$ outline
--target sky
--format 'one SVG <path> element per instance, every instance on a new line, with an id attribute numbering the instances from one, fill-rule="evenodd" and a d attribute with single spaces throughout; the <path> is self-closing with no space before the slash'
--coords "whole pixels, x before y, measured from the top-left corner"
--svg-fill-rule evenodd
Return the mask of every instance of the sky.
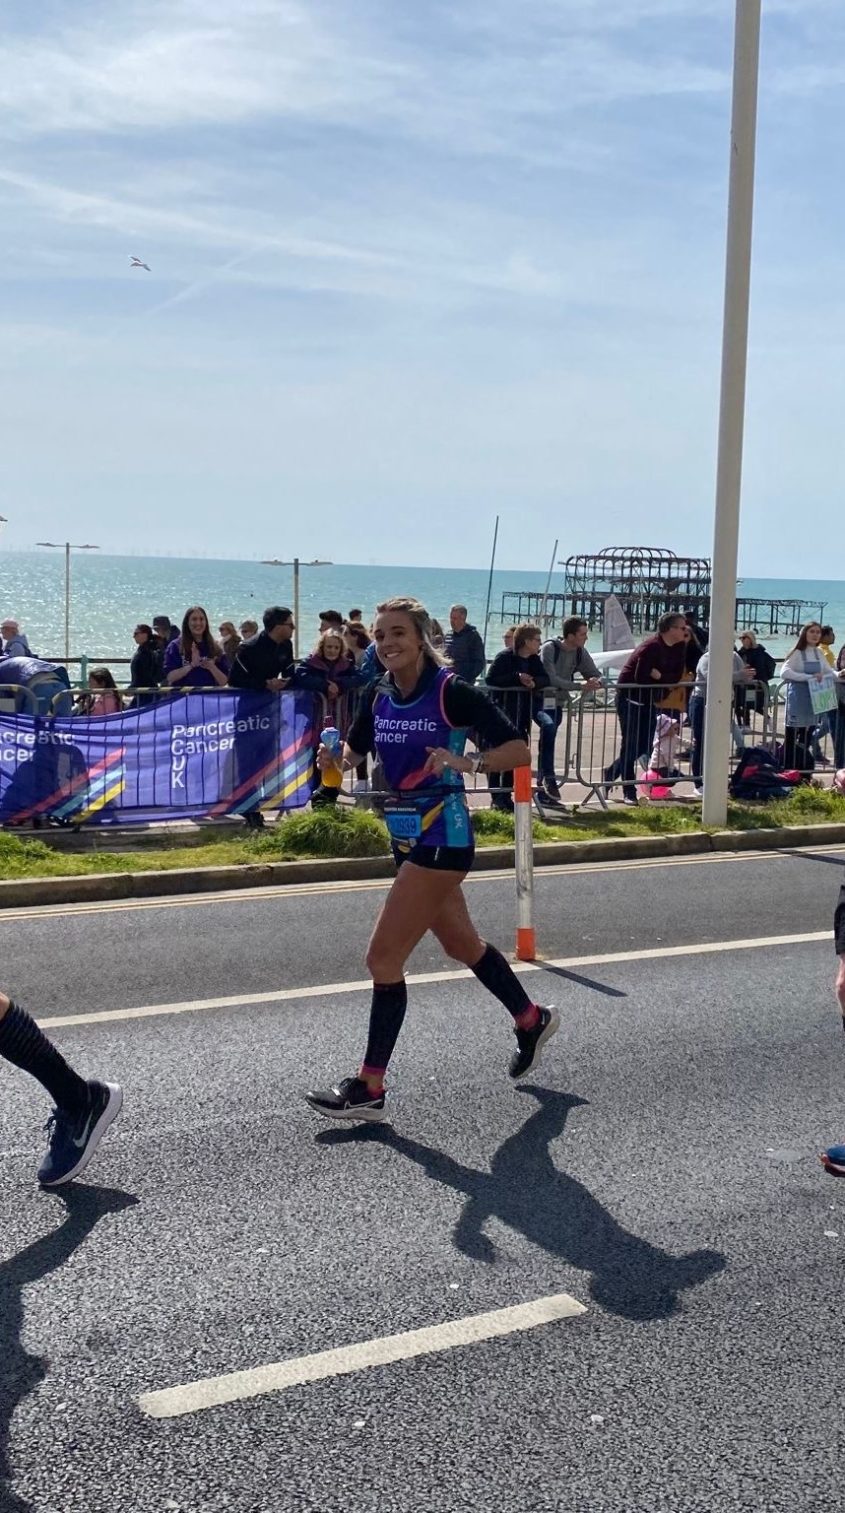
<path id="1" fill-rule="evenodd" d="M 7 0 L 0 23 L 0 503 L 6 548 L 69 536 L 114 552 L 300 557 L 455 566 L 484 565 L 497 512 L 501 567 L 542 569 L 559 537 L 560 555 L 642 543 L 708 556 L 711 549 L 719 386 L 733 28 L 732 0 L 143 0 Z M 831 577 L 843 474 L 842 377 L 843 340 L 841 147 L 845 125 L 845 9 L 840 0 L 765 0 L 740 571 L 750 576 Z"/>

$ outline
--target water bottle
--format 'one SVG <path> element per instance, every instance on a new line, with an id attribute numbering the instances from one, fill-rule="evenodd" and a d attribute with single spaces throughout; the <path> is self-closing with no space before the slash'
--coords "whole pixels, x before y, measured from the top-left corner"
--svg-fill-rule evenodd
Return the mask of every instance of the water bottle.
<path id="1" fill-rule="evenodd" d="M 321 731 L 320 740 L 322 745 L 326 747 L 336 760 L 321 772 L 321 783 L 324 788 L 339 789 L 342 782 L 341 749 L 341 738 L 339 730 L 333 726 L 327 726 Z"/>

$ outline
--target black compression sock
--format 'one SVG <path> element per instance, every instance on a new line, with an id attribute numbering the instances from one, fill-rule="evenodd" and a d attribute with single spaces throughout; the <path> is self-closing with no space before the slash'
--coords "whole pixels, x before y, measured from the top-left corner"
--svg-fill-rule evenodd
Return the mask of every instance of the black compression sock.
<path id="1" fill-rule="evenodd" d="M 392 1054 L 404 1020 L 407 1004 L 407 988 L 404 979 L 392 984 L 373 984 L 372 1001 L 367 1047 L 362 1070 L 371 1073 L 386 1070 Z"/>
<path id="2" fill-rule="evenodd" d="M 25 1010 L 12 1003 L 7 1013 L 0 1022 L 0 1055 L 38 1080 L 51 1096 L 58 1107 L 72 1115 L 83 1113 L 88 1104 L 89 1093 L 87 1083 L 68 1064 L 57 1049 Z"/>
<path id="3" fill-rule="evenodd" d="M 519 980 L 502 954 L 495 946 L 488 944 L 480 960 L 471 969 L 478 979 L 504 1006 L 513 1017 L 517 1018 L 532 1007 L 532 1001 L 525 992 Z"/>

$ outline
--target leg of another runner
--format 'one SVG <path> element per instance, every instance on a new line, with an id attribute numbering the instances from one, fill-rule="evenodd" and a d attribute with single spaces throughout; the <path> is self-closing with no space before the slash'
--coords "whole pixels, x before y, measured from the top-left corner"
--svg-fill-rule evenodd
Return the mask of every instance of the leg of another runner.
<path id="1" fill-rule="evenodd" d="M 56 1106 L 51 1120 L 48 1150 L 38 1173 L 42 1185 L 57 1186 L 80 1174 L 92 1157 L 105 1131 L 117 1116 L 122 1103 L 122 1091 L 116 1085 L 84 1080 L 69 1064 L 28 1013 L 0 992 L 0 1056 L 36 1079 L 53 1099 Z"/>

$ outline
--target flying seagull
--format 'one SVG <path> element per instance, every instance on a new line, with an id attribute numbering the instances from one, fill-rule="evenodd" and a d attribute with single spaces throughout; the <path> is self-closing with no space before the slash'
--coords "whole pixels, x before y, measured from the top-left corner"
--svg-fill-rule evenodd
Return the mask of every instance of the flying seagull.
<path id="1" fill-rule="evenodd" d="M 151 271 L 150 266 L 138 258 L 133 256 L 134 257 L 130 257 L 130 266 L 144 269 L 147 271 Z"/>

